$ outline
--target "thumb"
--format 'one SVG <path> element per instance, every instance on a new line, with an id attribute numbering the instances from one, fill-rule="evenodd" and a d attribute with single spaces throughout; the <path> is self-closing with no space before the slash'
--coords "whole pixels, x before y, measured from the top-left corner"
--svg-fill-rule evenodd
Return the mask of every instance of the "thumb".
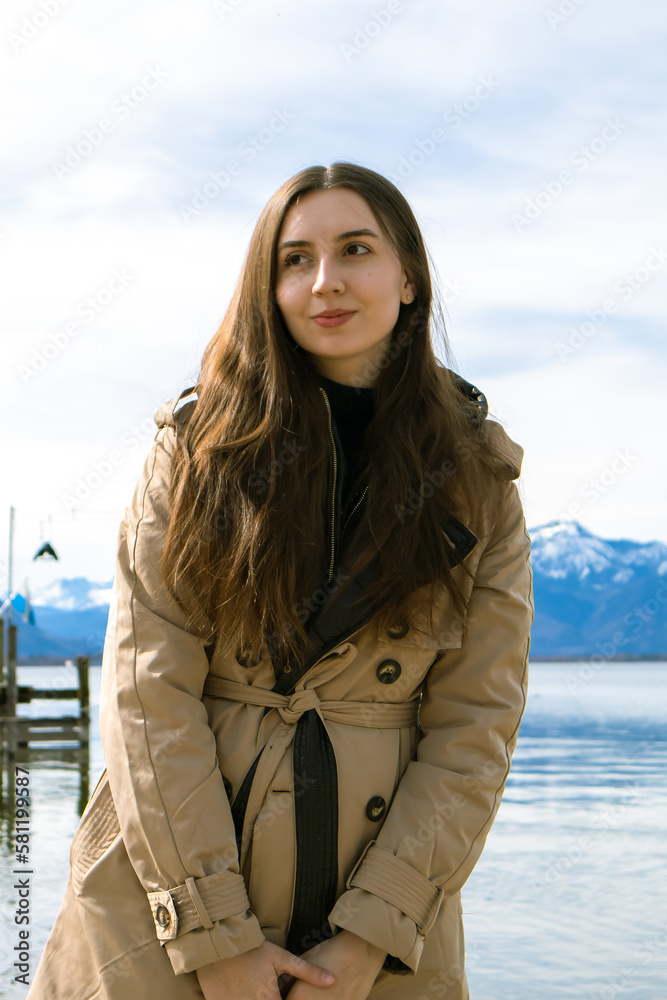
<path id="1" fill-rule="evenodd" d="M 329 971 L 289 952 L 281 949 L 281 953 L 273 961 L 276 972 L 285 973 L 295 978 L 303 980 L 314 986 L 325 986 L 332 985 L 335 981 L 335 976 Z"/>

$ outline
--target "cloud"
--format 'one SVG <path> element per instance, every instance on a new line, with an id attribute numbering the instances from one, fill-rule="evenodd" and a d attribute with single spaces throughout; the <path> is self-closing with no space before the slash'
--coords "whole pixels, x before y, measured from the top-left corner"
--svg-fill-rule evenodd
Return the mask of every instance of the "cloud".
<path id="1" fill-rule="evenodd" d="M 490 408 L 525 450 L 522 486 L 528 524 L 537 525 L 559 518 L 572 518 L 602 537 L 629 537 L 641 540 L 664 538 L 664 496 L 667 489 L 667 469 L 655 458 L 663 452 L 661 421 L 648 417 L 656 401 L 664 398 L 667 391 L 667 364 L 663 352 L 624 349 L 582 356 L 564 372 L 557 364 L 534 367 L 531 372 L 480 376 L 478 384 L 489 400 Z"/>
<path id="2" fill-rule="evenodd" d="M 63 512 L 62 494 L 107 456 L 164 401 L 192 381 L 205 345 L 221 321 L 256 219 L 270 194 L 302 166 L 348 158 L 395 177 L 416 212 L 440 276 L 454 350 L 463 374 L 505 407 L 526 451 L 526 499 L 533 524 L 554 518 L 624 441 L 658 455 L 657 422 L 646 419 L 646 385 L 664 386 L 664 267 L 625 296 L 618 288 L 660 244 L 665 135 L 664 58 L 657 40 L 667 24 L 667 7 L 654 3 L 630 9 L 620 0 L 581 3 L 563 22 L 549 24 L 560 0 L 477 0 L 318 4 L 241 0 L 185 6 L 175 0 L 100 2 L 93 8 L 71 0 L 21 44 L 9 38 L 41 22 L 40 3 L 16 0 L 0 12 L 6 56 L 0 67 L 0 84 L 10 96 L 0 111 L 0 140 L 4 164 L 0 206 L 0 261 L 5 277 L 1 390 L 11 436 L 4 459 L 13 473 L 1 488 L 0 498 L 40 517 Z M 613 491 L 586 507 L 582 522 L 600 534 L 665 537 L 645 460 L 619 479 Z M 106 523 L 105 559 L 70 524 L 67 548 L 85 562 L 87 576 L 106 578 L 116 527 L 140 467 L 143 440 L 84 505 Z M 47 346 L 49 363 L 26 379 L 24 371 Z M 591 333 L 590 324 L 612 298 L 617 306 Z M 584 328 L 572 356 L 558 350 Z M 53 169 L 69 155 L 68 171 Z M 614 137 L 608 121 L 623 123 Z"/>

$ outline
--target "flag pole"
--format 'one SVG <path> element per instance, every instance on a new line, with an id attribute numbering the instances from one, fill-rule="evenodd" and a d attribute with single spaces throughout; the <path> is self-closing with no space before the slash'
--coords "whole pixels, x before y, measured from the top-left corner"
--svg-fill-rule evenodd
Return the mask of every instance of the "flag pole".
<path id="1" fill-rule="evenodd" d="M 10 505 L 9 545 L 8 556 L 8 597 L 11 595 L 13 582 L 13 559 L 14 537 L 14 522 L 15 508 Z"/>
<path id="2" fill-rule="evenodd" d="M 8 748 L 10 756 L 16 753 L 16 745 L 17 735 L 14 719 L 16 715 L 17 703 L 16 659 L 17 655 L 16 644 L 16 628 L 12 623 L 12 609 L 11 600 L 13 581 L 14 517 L 15 519 L 15 508 L 10 505 L 10 519 L 8 565 L 8 597 L 6 613 L 7 617 L 7 654 L 5 660 L 5 701 L 4 712 L 8 718 Z"/>

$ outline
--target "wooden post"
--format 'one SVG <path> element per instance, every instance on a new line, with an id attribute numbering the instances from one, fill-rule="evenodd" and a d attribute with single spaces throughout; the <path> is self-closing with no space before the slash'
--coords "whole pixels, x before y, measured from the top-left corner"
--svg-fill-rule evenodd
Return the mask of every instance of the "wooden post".
<path id="1" fill-rule="evenodd" d="M 89 780 L 90 768 L 89 755 L 86 748 L 86 752 L 80 752 L 77 754 L 78 758 L 80 781 L 79 788 L 78 811 L 79 816 L 81 816 L 89 800 L 90 796 Z"/>
<path id="2" fill-rule="evenodd" d="M 89 728 L 90 716 L 89 693 L 89 657 L 85 656 L 78 656 L 76 659 L 76 664 L 79 680 L 79 694 L 81 727 L 80 732 L 80 742 L 82 746 L 89 744 Z"/>
<path id="3" fill-rule="evenodd" d="M 17 653 L 17 625 L 10 624 L 8 630 L 6 698 L 5 705 L 5 712 L 8 719 L 7 725 L 8 733 L 8 748 L 10 755 L 15 755 L 17 748 L 17 726 L 15 722 L 17 705 L 16 663 Z"/>
<path id="4" fill-rule="evenodd" d="M 8 632 L 7 673 L 7 693 L 6 712 L 8 716 L 15 717 L 16 715 L 17 696 L 16 673 L 17 641 L 17 625 L 9 625 Z"/>
<path id="5" fill-rule="evenodd" d="M 10 763 L 5 755 L 4 740 L 4 723 L 0 723 L 0 754 L 1 758 L 0 777 L 0 828 L 3 842 L 9 842 L 11 826 L 13 819 L 13 801 L 10 808 L 5 809 L 5 770 L 7 770 L 7 797 L 10 798 L 10 790 L 14 790 L 13 776 L 10 771 Z M 4 618 L 0 617 L 0 714 L 4 716 L 6 712 L 6 688 L 4 646 Z"/>
<path id="6" fill-rule="evenodd" d="M 6 683 L 4 665 L 4 618 L 0 617 L 0 710 L 2 715 L 5 715 L 4 700 L 6 696 Z"/>
<path id="7" fill-rule="evenodd" d="M 81 749 L 86 752 L 79 755 L 80 781 L 79 792 L 79 816 L 83 813 L 89 798 L 89 761 L 88 757 L 90 712 L 89 697 L 89 657 L 81 656 L 76 658 L 76 663 L 79 679 L 80 724 L 79 731 L 79 742 Z"/>

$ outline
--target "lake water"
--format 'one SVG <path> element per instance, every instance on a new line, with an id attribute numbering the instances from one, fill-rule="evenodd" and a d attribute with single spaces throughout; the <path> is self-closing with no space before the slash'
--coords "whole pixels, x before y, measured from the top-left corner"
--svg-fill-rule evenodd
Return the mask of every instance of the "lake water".
<path id="1" fill-rule="evenodd" d="M 503 802 L 479 863 L 462 891 L 470 1000 L 613 1000 L 667 1000 L 667 663 L 605 663 L 598 665 L 575 663 L 532 663 L 529 699 Z M 60 903 L 67 877 L 69 845 L 78 821 L 81 776 L 77 763 L 33 759 L 30 763 L 31 798 L 32 922 L 30 926 L 33 972 Z M 3 816 L 0 874 L 1 895 L 0 998 L 24 998 L 28 988 L 11 982 L 18 927 L 13 923 L 17 900 L 12 890 L 14 858 L 8 847 Z M 92 721 L 89 784 L 91 792 L 104 766 L 97 722 L 100 668 L 91 668 Z M 74 685 L 74 676 L 62 668 L 24 667 L 19 669 L 20 683 Z M 45 714 L 45 703 L 34 703 L 35 714 Z"/>

